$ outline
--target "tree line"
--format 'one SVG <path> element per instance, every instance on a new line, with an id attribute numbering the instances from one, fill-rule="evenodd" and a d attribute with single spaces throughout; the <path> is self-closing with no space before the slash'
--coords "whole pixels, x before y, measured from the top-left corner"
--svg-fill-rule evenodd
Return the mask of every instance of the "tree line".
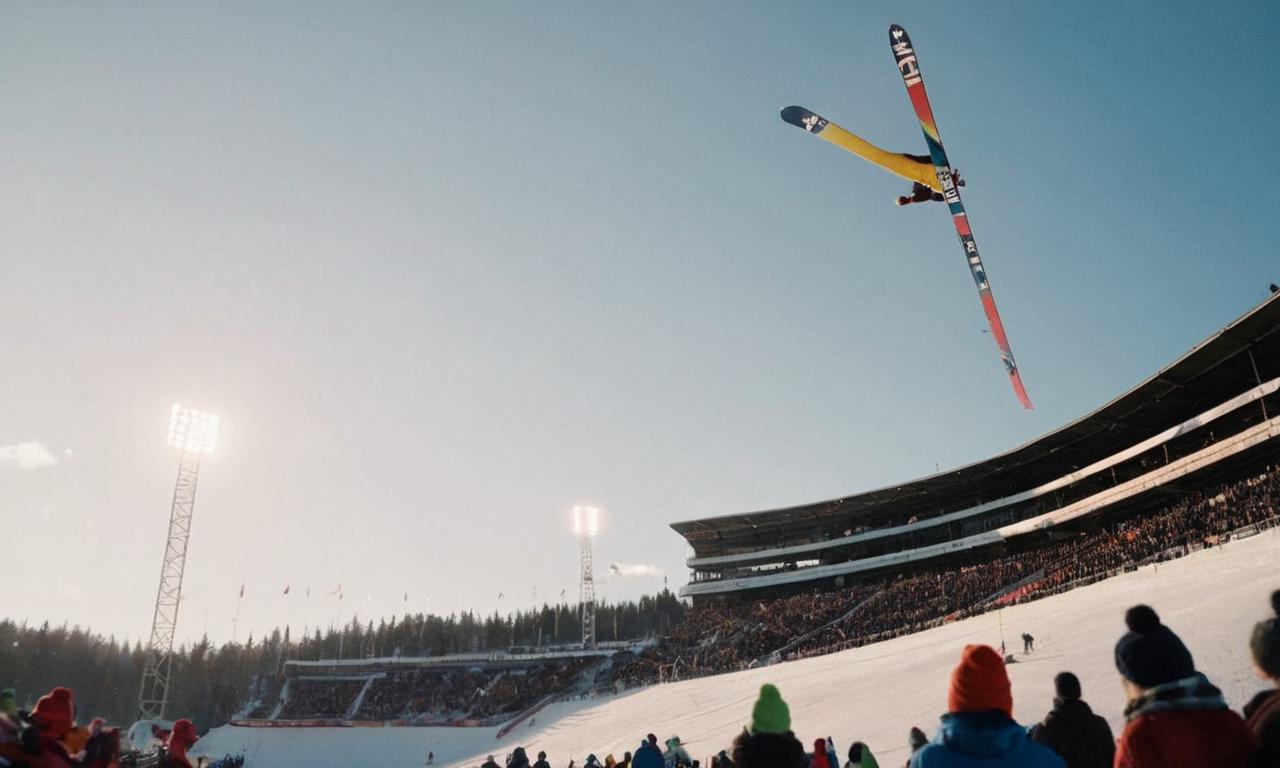
<path id="1" fill-rule="evenodd" d="M 294 638 L 289 627 L 275 629 L 261 638 L 215 645 L 206 637 L 175 649 L 166 716 L 191 718 L 201 731 L 222 724 L 280 687 L 285 661 L 441 655 L 544 647 L 580 642 L 582 627 L 578 605 L 561 604 L 505 615 L 480 616 L 472 611 L 446 616 L 418 613 L 365 622 L 355 616 L 343 627 L 309 628 Z M 31 625 L 0 618 L 0 688 L 14 687 L 20 707 L 27 708 L 55 685 L 74 689 L 79 723 L 101 715 L 111 724 L 127 726 L 135 720 L 146 649 L 141 642 L 122 641 L 75 626 Z M 664 635 L 682 619 L 686 607 L 669 589 L 634 601 L 596 606 L 597 641 L 632 640 Z"/>

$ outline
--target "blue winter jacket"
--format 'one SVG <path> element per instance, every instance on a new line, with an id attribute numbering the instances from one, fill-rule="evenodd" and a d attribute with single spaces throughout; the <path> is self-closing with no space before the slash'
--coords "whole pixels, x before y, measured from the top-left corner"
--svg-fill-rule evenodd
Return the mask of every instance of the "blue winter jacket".
<path id="1" fill-rule="evenodd" d="M 632 768 L 664 768 L 664 760 L 662 752 L 655 746 L 651 745 L 647 745 L 638 749 L 633 757 L 632 764 Z"/>
<path id="2" fill-rule="evenodd" d="M 939 728 L 932 741 L 914 754 L 909 768 L 988 768 L 1021 767 L 1030 768 L 1065 768 L 1065 762 L 1052 750 L 1031 740 L 1027 734 L 1026 729 L 1001 712 L 951 713 L 942 716 Z"/>

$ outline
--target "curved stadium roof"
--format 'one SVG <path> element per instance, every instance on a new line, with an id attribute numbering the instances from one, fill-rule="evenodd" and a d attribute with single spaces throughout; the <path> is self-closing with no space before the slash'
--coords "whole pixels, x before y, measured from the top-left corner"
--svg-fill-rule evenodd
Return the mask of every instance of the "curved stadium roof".
<path id="1" fill-rule="evenodd" d="M 807 541 L 858 526 L 874 527 L 913 514 L 928 518 L 945 511 L 1009 495 L 1052 480 L 1130 446 L 1244 391 L 1280 375 L 1280 296 L 1275 294 L 1134 388 L 1087 415 L 1037 439 L 989 459 L 924 478 L 835 499 L 779 509 L 671 523 L 671 527 L 691 544 L 696 558 Z"/>

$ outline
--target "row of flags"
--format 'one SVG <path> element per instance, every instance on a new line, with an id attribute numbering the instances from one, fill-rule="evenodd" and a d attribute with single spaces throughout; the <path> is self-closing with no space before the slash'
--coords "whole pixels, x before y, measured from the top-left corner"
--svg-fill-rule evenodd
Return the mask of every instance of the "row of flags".
<path id="1" fill-rule="evenodd" d="M 341 583 L 328 595 L 335 596 L 341 601 L 344 596 Z M 238 597 L 243 599 L 247 587 L 243 584 L 240 585 Z M 291 585 L 286 585 L 283 590 L 282 595 L 288 596 L 291 591 Z M 410 594 L 406 591 L 403 595 L 403 602 L 408 603 Z M 306 598 L 310 598 L 311 594 L 311 587 L 307 586 L 305 593 Z M 504 598 L 505 592 L 499 592 L 497 596 L 500 600 Z M 562 599 L 566 593 L 566 589 L 562 589 L 559 594 Z M 536 588 L 532 596 L 536 599 Z M 372 594 L 367 598 L 372 600 Z M 429 599 L 429 593 L 426 598 Z"/>

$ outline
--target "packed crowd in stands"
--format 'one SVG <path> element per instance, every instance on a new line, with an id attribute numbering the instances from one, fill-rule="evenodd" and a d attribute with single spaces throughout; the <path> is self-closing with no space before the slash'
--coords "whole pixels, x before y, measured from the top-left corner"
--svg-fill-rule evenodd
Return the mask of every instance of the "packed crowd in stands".
<path id="1" fill-rule="evenodd" d="M 1027 726 L 1013 721 L 1013 690 L 1002 654 L 987 645 L 965 645 L 951 674 L 946 700 L 932 739 L 919 725 L 903 724 L 904 745 L 911 749 L 906 768 L 1193 768 L 1273 768 L 1280 765 L 1280 589 L 1271 595 L 1272 616 L 1255 624 L 1248 644 L 1255 667 L 1271 683 L 1237 713 L 1229 708 L 1221 692 L 1195 665 L 1192 652 L 1149 605 L 1132 606 L 1123 617 L 1128 630 L 1115 643 L 1113 659 L 1126 699 L 1125 724 L 1118 737 L 1085 700 L 1079 678 L 1068 670 L 1053 677 L 1053 706 L 1040 722 Z M 743 712 L 744 727 L 729 745 L 698 744 L 705 757 L 695 760 L 678 736 L 666 740 L 664 750 L 654 733 L 643 737 L 635 751 L 601 758 L 589 753 L 581 768 L 811 768 L 840 768 L 843 761 L 831 736 L 803 743 L 792 728 L 790 707 L 776 686 L 764 683 L 750 713 Z M 845 752 L 844 768 L 880 768 L 871 747 L 853 736 Z M 552 768 L 545 751 L 531 765 L 524 747 L 517 747 L 506 759 L 506 768 Z M 491 755 L 479 768 L 501 768 Z"/>
<path id="2" fill-rule="evenodd" d="M 547 696 L 562 692 L 572 685 L 589 664 L 598 663 L 598 659 L 572 659 L 523 669 L 488 671 L 476 669 L 416 669 L 396 670 L 369 678 L 343 679 L 298 677 L 290 680 L 287 697 L 277 719 L 285 720 L 346 718 L 371 721 L 403 719 L 442 722 L 461 720 L 479 720 L 518 713 Z"/>
<path id="3" fill-rule="evenodd" d="M 1161 511 L 983 563 L 944 569 L 831 591 L 730 606 L 709 605 L 692 608 L 669 635 L 616 673 L 629 686 L 735 671 L 762 663 L 770 654 L 783 652 L 786 657 L 811 655 L 918 631 L 944 621 L 979 613 L 996 605 L 993 598 L 1029 579 L 1017 595 L 1018 602 L 1042 597 L 1080 581 L 1097 578 L 1156 558 L 1173 557 L 1215 542 L 1232 530 L 1275 518 L 1280 497 L 1280 468 L 1269 468 L 1266 473 L 1190 496 Z"/>
<path id="4" fill-rule="evenodd" d="M 340 680 L 296 678 L 289 682 L 289 694 L 279 715 L 280 719 L 340 718 L 346 714 L 365 685 L 367 681 L 363 679 L 344 679 Z"/>

